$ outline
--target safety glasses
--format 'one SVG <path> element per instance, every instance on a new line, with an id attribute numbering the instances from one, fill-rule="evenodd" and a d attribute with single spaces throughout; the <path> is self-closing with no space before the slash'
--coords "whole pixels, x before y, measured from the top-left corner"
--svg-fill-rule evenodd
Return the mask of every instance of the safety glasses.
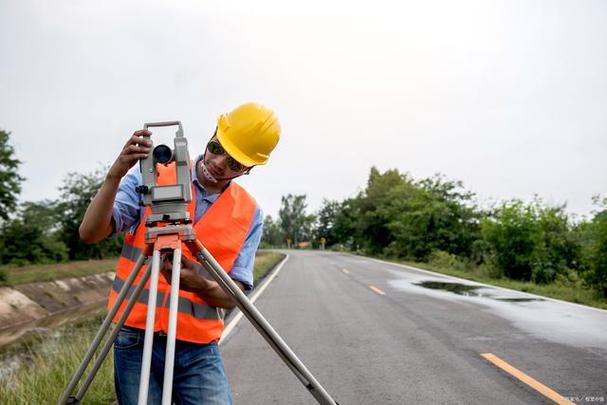
<path id="1" fill-rule="evenodd" d="M 226 155 L 227 157 L 226 161 L 227 165 L 231 170 L 235 172 L 239 172 L 244 171 L 247 167 L 243 165 L 230 156 L 221 145 L 217 140 L 210 140 L 207 145 L 207 150 L 211 153 L 215 155 Z"/>

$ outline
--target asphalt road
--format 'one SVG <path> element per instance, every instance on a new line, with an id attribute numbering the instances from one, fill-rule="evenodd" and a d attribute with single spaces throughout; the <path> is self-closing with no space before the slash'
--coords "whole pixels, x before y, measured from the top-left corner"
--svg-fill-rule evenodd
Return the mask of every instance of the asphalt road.
<path id="1" fill-rule="evenodd" d="M 361 257 L 329 252 L 289 251 L 289 259 L 255 302 L 257 307 L 329 393 L 341 404 L 540 404 L 553 402 L 522 381 L 483 358 L 481 353 L 491 353 L 555 392 L 578 403 L 607 403 L 607 312 L 552 300 L 540 300 L 525 294 L 478 284 Z M 242 319 L 222 343 L 221 348 L 236 404 L 315 404 L 314 399 L 246 319 Z M 462 289 L 459 294 L 440 288 Z"/>

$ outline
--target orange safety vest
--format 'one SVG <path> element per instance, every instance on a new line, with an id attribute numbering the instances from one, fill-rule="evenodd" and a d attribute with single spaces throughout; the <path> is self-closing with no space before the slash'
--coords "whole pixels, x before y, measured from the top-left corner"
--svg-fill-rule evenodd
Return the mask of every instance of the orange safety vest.
<path id="1" fill-rule="evenodd" d="M 241 187 L 232 181 L 193 227 L 198 238 L 226 272 L 230 272 L 244 242 L 254 218 L 257 202 Z M 219 340 L 224 327 L 223 310 L 209 305 L 195 293 L 180 290 L 177 323 L 177 339 L 197 343 L 207 343 Z M 121 255 L 118 261 L 116 275 L 109 294 L 108 310 L 112 307 L 121 288 L 124 284 L 144 248 L 145 219 L 152 211 L 146 206 L 144 216 L 134 234 L 128 232 L 125 238 Z M 167 333 L 168 323 L 170 286 L 161 274 L 159 279 L 154 331 Z M 124 325 L 145 330 L 150 280 L 144 288 L 127 319 Z M 174 163 L 166 167 L 158 164 L 158 185 L 175 184 Z M 127 296 L 114 319 L 116 323 L 125 308 L 129 298 L 145 271 L 146 265 L 143 265 Z M 195 201 L 191 201 L 188 206 L 190 218 L 195 219 Z M 184 244 L 182 254 L 190 259 L 195 260 Z M 192 185 L 192 197 L 196 194 Z"/>

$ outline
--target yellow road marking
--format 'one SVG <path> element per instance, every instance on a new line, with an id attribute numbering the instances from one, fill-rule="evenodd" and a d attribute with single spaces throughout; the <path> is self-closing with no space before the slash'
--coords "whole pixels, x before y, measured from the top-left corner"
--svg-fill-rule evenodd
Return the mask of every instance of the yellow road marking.
<path id="1" fill-rule="evenodd" d="M 538 381 L 512 366 L 500 358 L 491 353 L 481 353 L 481 356 L 499 368 L 505 371 L 553 401 L 558 404 L 564 404 L 575 405 L 574 403 L 568 400 L 553 390 Z"/>
<path id="2" fill-rule="evenodd" d="M 386 295 L 386 293 L 380 289 L 376 287 L 370 285 L 369 288 L 376 293 L 380 295 Z"/>
<path id="3" fill-rule="evenodd" d="M 346 274 L 347 274 L 351 273 L 346 269 L 342 269 L 342 272 Z"/>

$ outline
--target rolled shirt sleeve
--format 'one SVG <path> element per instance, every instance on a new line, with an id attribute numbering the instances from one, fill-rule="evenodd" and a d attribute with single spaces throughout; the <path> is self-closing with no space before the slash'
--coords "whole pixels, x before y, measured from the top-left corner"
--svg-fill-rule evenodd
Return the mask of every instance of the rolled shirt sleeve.
<path id="1" fill-rule="evenodd" d="M 250 291 L 253 287 L 253 271 L 255 258 L 255 254 L 259 245 L 262 236 L 263 226 L 263 212 L 257 205 L 254 218 L 244 243 L 238 256 L 234 263 L 233 267 L 229 274 L 232 279 L 239 281 L 245 285 L 246 291 Z"/>
<path id="2" fill-rule="evenodd" d="M 138 166 L 134 166 L 121 181 L 117 192 L 112 211 L 112 217 L 114 221 L 115 227 L 113 236 L 118 233 L 122 232 L 138 224 L 142 214 L 142 208 L 140 204 L 141 198 L 140 194 L 136 192 L 136 187 L 142 184 L 142 177 Z"/>

